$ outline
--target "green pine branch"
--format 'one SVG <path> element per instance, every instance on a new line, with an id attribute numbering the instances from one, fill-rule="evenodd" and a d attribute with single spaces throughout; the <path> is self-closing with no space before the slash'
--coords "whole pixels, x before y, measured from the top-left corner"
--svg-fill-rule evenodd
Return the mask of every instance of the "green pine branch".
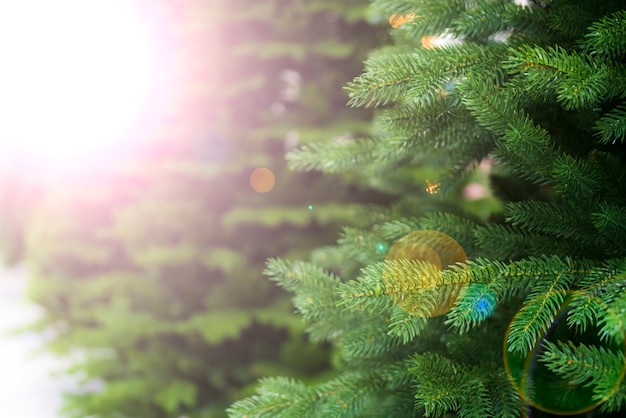
<path id="1" fill-rule="evenodd" d="M 477 418 L 490 416 L 509 417 L 519 417 L 519 399 L 516 393 L 510 389 L 510 383 L 504 381 L 501 371 L 494 368 L 480 369 L 457 363 L 437 354 L 428 353 L 413 356 L 409 364 L 409 371 L 416 376 L 417 382 L 415 395 L 418 407 L 424 407 L 424 417 L 444 416 L 448 412 L 455 412 L 461 417 L 473 417 Z M 501 401 L 504 396 L 504 402 L 498 402 L 496 407 L 500 415 L 495 415 L 494 400 Z"/>
<path id="2" fill-rule="evenodd" d="M 606 144 L 619 142 L 623 143 L 626 137 L 626 104 L 621 104 L 609 112 L 608 112 L 595 123 L 594 129 L 601 142 Z"/>
<path id="3" fill-rule="evenodd" d="M 614 395 L 624 374 L 625 360 L 623 351 L 614 352 L 604 347 L 588 346 L 581 344 L 576 344 L 571 341 L 565 342 L 559 341 L 555 343 L 544 341 L 545 349 L 539 360 L 545 364 L 547 368 L 562 378 L 567 380 L 569 385 L 593 386 L 593 395 L 592 399 L 596 402 L 604 402 Z"/>
<path id="4" fill-rule="evenodd" d="M 626 19 L 626 11 L 620 10 L 603 17 L 594 23 L 587 29 L 587 33 L 582 44 L 585 51 L 589 53 L 615 60 L 621 60 L 626 54 L 626 29 L 623 24 Z"/>
<path id="5" fill-rule="evenodd" d="M 589 60 L 586 55 L 574 52 L 568 52 L 559 47 L 547 49 L 525 45 L 518 48 L 510 50 L 510 55 L 506 62 L 505 67 L 514 77 L 511 82 L 518 90 L 532 92 L 550 98 L 553 94 L 566 110 L 580 109 L 586 107 L 592 107 L 609 97 L 610 80 L 608 66 L 600 62 Z M 521 77 L 515 77 L 518 73 Z"/>
<path id="6" fill-rule="evenodd" d="M 365 138 L 351 139 L 337 139 L 304 145 L 287 154 L 288 165 L 290 169 L 295 170 L 311 171 L 316 170 L 328 173 L 342 172 L 372 163 L 376 160 L 386 161 L 390 164 L 403 158 L 405 149 L 410 142 L 410 138 L 401 136 L 388 137 Z"/>
<path id="7" fill-rule="evenodd" d="M 487 48 L 477 44 L 466 43 L 458 45 L 452 45 L 418 53 L 379 54 L 366 60 L 364 73 L 346 86 L 350 97 L 349 104 L 353 106 L 381 106 L 400 99 L 423 107 L 428 106 L 446 96 L 446 85 L 465 76 L 471 71 L 479 71 L 487 69 L 500 73 L 498 64 L 507 50 L 503 47 Z"/>
<path id="8" fill-rule="evenodd" d="M 418 2 L 414 1 L 402 1 L 396 2 L 392 0 L 374 0 L 372 3 L 372 13 L 383 16 L 385 20 L 392 15 L 404 15 L 413 14 L 415 19 L 412 24 L 406 24 L 395 30 L 398 31 L 407 31 L 406 37 L 409 39 L 418 39 L 424 36 L 440 33 L 451 26 L 452 21 L 461 11 L 465 9 L 465 2 L 460 0 L 455 0 L 443 2 L 434 0 L 427 0 Z"/>
<path id="9" fill-rule="evenodd" d="M 522 201 L 520 202 L 512 202 L 507 205 L 505 212 L 507 216 L 506 220 L 515 226 L 519 226 L 525 229 L 542 233 L 545 233 L 563 238 L 570 238 L 575 234 L 576 239 L 584 239 L 585 234 L 579 232 L 582 226 L 584 232 L 589 232 L 593 230 L 588 220 L 582 219 L 578 213 L 566 205 L 551 202 L 531 201 Z"/>
<path id="10" fill-rule="evenodd" d="M 345 373 L 334 379 L 316 386 L 306 386 L 301 382 L 285 378 L 268 378 L 262 379 L 257 390 L 257 394 L 237 402 L 230 407 L 227 412 L 232 417 L 267 418 L 316 417 L 324 416 L 343 417 L 366 416 L 368 409 L 376 405 L 396 409 L 396 404 L 385 402 L 386 396 L 380 396 L 381 392 L 395 388 L 410 380 L 405 372 L 398 374 L 398 368 L 392 365 L 378 371 Z M 393 396 L 393 392 L 389 391 L 387 396 Z"/>
<path id="11" fill-rule="evenodd" d="M 290 417 L 296 416 L 301 417 L 314 416 L 306 412 L 319 397 L 313 391 L 303 383 L 289 378 L 279 377 L 261 379 L 257 388 L 257 394 L 239 401 L 232 405 L 227 411 L 230 416 L 234 417 L 267 418 Z"/>
<path id="12" fill-rule="evenodd" d="M 488 38 L 499 32 L 508 30 L 521 24 L 525 20 L 532 19 L 537 12 L 537 7 L 529 7 L 523 8 L 512 2 L 503 0 L 495 1 L 489 1 L 481 0 L 475 2 L 451 21 L 451 32 L 458 37 L 466 37 L 472 39 L 483 39 Z"/>

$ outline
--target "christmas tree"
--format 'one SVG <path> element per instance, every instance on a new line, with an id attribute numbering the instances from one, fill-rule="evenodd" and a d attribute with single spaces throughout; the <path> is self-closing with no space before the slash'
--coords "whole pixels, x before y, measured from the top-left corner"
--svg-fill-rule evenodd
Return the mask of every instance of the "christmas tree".
<path id="1" fill-rule="evenodd" d="M 306 344 L 303 325 L 291 314 L 290 297 L 264 279 L 261 273 L 266 258 L 279 254 L 300 258 L 312 247 L 332 242 L 340 223 L 359 224 L 358 209 L 349 203 L 374 197 L 355 182 L 350 186 L 314 175 L 294 174 L 285 169 L 284 150 L 321 136 L 347 136 L 369 130 L 369 111 L 354 113 L 345 108 L 346 93 L 340 87 L 357 74 L 366 51 L 378 42 L 376 30 L 364 37 L 363 2 L 350 2 L 348 8 L 324 0 L 290 5 L 277 1 L 260 3 L 246 0 L 231 2 L 152 2 L 149 9 L 164 48 L 160 89 L 141 129 L 128 134 L 134 148 L 101 170 L 56 181 L 14 174 L 4 191 L 3 237 L 8 260 L 26 262 L 34 275 L 30 296 L 45 312 L 36 328 L 47 331 L 50 349 L 73 360 L 68 372 L 76 376 L 81 390 L 68 395 L 63 413 L 69 417 L 223 417 L 225 408 L 246 386 L 262 376 L 286 373 L 300 377 L 311 376 L 328 368 L 328 349 Z M 16 186 L 16 178 L 30 188 Z"/>
<path id="2" fill-rule="evenodd" d="M 342 143 L 328 141 L 299 148 L 287 156 L 294 169 L 355 172 L 376 187 L 396 193 L 398 201 L 389 211 L 374 207 L 369 228 L 345 228 L 336 246 L 317 249 L 308 262 L 270 258 L 265 274 L 294 295 L 293 303 L 307 323 L 311 340 L 333 343 L 335 376 L 314 386 L 284 376 L 261 379 L 256 394 L 235 403 L 229 410 L 230 417 L 541 417 L 567 415 L 591 417 L 623 416 L 626 406 L 625 360 L 626 290 L 626 157 L 623 146 L 626 133 L 626 12 L 622 1 L 593 2 L 580 0 L 516 1 L 373 0 L 371 18 L 390 23 L 396 45 L 374 51 L 366 61 L 363 74 L 347 85 L 352 107 L 376 107 L 377 135 Z M 458 199 L 470 193 L 481 177 L 501 204 L 482 214 Z"/>

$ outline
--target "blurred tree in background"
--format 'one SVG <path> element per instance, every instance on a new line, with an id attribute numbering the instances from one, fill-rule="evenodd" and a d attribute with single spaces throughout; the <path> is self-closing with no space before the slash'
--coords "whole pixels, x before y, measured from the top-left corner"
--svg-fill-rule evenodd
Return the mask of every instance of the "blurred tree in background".
<path id="1" fill-rule="evenodd" d="M 339 143 L 369 130 L 369 111 L 346 110 L 342 86 L 358 72 L 366 51 L 382 41 L 378 33 L 363 22 L 364 1 L 209 1 L 153 2 L 149 11 L 164 50 L 159 93 L 155 95 L 143 126 L 128 136 L 138 144 L 104 169 L 56 181 L 5 173 L 2 197 L 2 239 L 7 263 L 26 262 L 33 275 L 31 298 L 44 309 L 44 317 L 34 328 L 50 332 L 49 348 L 74 360 L 71 369 L 84 389 L 67 397 L 64 413 L 69 417 L 221 417 L 225 406 L 248 384 L 262 376 L 280 373 L 306 378 L 326 369 L 329 351 L 322 345 L 307 345 L 299 319 L 291 316 L 291 301 L 260 275 L 265 259 L 274 256 L 303 257 L 309 249 L 332 241 L 340 224 L 359 225 L 359 209 L 351 202 L 366 201 L 387 202 L 386 195 L 367 190 L 355 180 L 350 187 L 334 178 L 289 173 L 284 166 L 285 151 L 318 138 L 332 138 Z M 250 176 L 258 167 L 270 170 L 256 179 Z"/>

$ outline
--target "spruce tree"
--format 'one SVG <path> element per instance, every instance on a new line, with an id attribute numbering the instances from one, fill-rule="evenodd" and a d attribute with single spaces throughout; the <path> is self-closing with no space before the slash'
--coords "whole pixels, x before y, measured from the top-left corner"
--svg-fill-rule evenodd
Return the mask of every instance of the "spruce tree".
<path id="1" fill-rule="evenodd" d="M 369 110 L 354 114 L 345 108 L 346 93 L 340 87 L 358 72 L 366 49 L 378 42 L 375 30 L 364 37 L 363 2 L 354 1 L 349 8 L 325 1 L 292 4 L 238 0 L 231 2 L 151 2 L 151 9 L 164 51 L 161 87 L 141 129 L 129 134 L 129 142 L 137 145 L 104 168 L 51 183 L 34 175 L 22 181 L 37 193 L 15 186 L 5 191 L 4 220 L 14 228 L 3 228 L 8 259 L 25 261 L 33 274 L 30 296 L 44 310 L 38 328 L 50 334 L 48 348 L 73 360 L 68 372 L 78 377 L 79 391 L 67 395 L 64 417 L 222 417 L 228 404 L 261 376 L 285 373 L 300 377 L 311 376 L 328 368 L 328 352 L 324 345 L 306 345 L 303 325 L 291 315 L 289 297 L 261 277 L 265 259 L 278 254 L 300 258 L 312 247 L 333 241 L 340 222 L 358 224 L 357 207 L 346 211 L 346 205 L 366 194 L 358 184 L 349 187 L 315 175 L 297 175 L 285 169 L 284 150 L 319 136 L 347 136 L 369 129 Z M 270 169 L 276 179 L 273 188 L 267 175 L 252 183 L 251 176 L 256 168 Z"/>
<path id="2" fill-rule="evenodd" d="M 294 293 L 294 306 L 307 322 L 311 340 L 331 342 L 335 348 L 335 376 L 314 386 L 284 376 L 261 379 L 256 394 L 231 405 L 230 417 L 505 417 L 574 415 L 587 417 L 622 416 L 626 410 L 625 356 L 626 306 L 626 157 L 623 146 L 626 135 L 626 12 L 622 1 L 593 2 L 581 0 L 505 1 L 373 0 L 372 18 L 391 24 L 395 45 L 374 51 L 366 61 L 363 74 L 347 85 L 352 107 L 376 107 L 377 135 L 342 143 L 330 141 L 305 146 L 287 155 L 293 169 L 356 172 L 374 186 L 397 193 L 398 201 L 390 211 L 373 207 L 370 228 L 345 228 L 336 246 L 316 249 L 309 262 L 270 258 L 265 272 L 273 282 Z M 485 216 L 469 211 L 458 193 L 476 176 L 488 170 L 488 184 L 502 206 Z"/>

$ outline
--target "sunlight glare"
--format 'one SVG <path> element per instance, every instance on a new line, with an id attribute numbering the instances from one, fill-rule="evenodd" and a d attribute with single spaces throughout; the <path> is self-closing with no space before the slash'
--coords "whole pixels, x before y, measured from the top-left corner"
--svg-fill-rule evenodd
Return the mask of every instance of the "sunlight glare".
<path id="1" fill-rule="evenodd" d="M 139 10 L 131 8 L 134 2 L 121 0 L 96 0 L 92 1 L 72 0 L 22 0 L 17 2 L 2 2 L 0 6 L 0 52 L 2 59 L 0 75 L 0 153 L 3 159 L 25 157 L 45 164 L 70 165 L 95 157 L 99 152 L 122 139 L 123 134 L 138 117 L 147 102 L 154 76 L 154 46 L 150 41 L 146 23 L 140 17 Z"/>

